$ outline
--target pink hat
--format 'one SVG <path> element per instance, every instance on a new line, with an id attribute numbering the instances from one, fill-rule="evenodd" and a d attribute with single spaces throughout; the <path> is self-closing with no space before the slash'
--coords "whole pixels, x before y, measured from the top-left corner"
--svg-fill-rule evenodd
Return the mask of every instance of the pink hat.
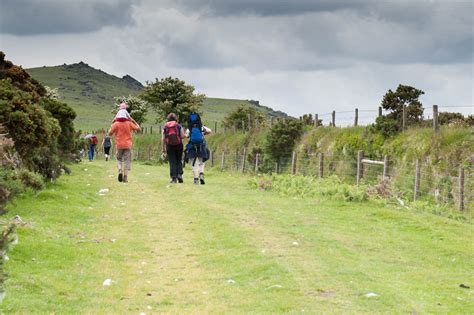
<path id="1" fill-rule="evenodd" d="M 120 105 L 120 109 L 127 109 L 128 107 L 129 106 L 125 103 L 121 103 Z"/>

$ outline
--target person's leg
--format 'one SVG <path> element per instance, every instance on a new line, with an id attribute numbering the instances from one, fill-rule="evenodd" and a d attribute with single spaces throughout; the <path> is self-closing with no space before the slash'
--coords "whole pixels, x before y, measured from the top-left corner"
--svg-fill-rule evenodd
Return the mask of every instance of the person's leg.
<path id="1" fill-rule="evenodd" d="M 128 150 L 124 150 L 124 159 L 123 157 L 124 163 L 123 178 L 123 182 L 127 183 L 128 181 L 128 174 L 131 169 L 131 160 L 132 154 L 131 149 L 126 149 Z"/>
<path id="2" fill-rule="evenodd" d="M 183 150 L 183 145 L 181 144 L 177 146 L 177 178 L 179 183 L 183 183 L 183 166 L 182 162 Z"/>
<path id="3" fill-rule="evenodd" d="M 94 145 L 90 144 L 89 143 L 88 154 L 89 161 L 92 161 L 93 157 L 93 146 Z"/>
<path id="4" fill-rule="evenodd" d="M 199 162 L 198 167 L 200 183 L 204 185 L 205 184 L 204 175 L 204 171 L 205 161 L 204 163 L 203 158 L 199 158 Z"/>
<path id="5" fill-rule="evenodd" d="M 95 146 L 96 145 L 92 145 L 91 152 L 91 160 L 95 159 L 94 158 L 95 150 L 96 149 Z"/>
<path id="6" fill-rule="evenodd" d="M 177 179 L 178 172 L 177 171 L 177 151 L 175 146 L 173 146 L 167 145 L 167 151 L 168 159 L 170 166 L 170 176 L 173 182 L 175 182 Z"/>
<path id="7" fill-rule="evenodd" d="M 117 149 L 116 160 L 118 170 L 119 174 L 118 175 L 118 181 L 121 182 L 122 182 L 123 178 L 122 169 L 124 150 L 122 149 Z"/>
<path id="8" fill-rule="evenodd" d="M 110 153 L 110 147 L 104 147 L 104 153 L 106 161 L 108 161 Z"/>

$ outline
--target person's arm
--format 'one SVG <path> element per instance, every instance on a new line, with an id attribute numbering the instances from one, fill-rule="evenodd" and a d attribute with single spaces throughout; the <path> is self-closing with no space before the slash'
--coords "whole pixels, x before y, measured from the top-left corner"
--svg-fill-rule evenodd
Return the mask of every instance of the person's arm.
<path id="1" fill-rule="evenodd" d="M 130 123 L 132 130 L 141 131 L 141 127 L 133 120 L 133 123 L 131 120 Z"/>
<path id="2" fill-rule="evenodd" d="M 108 132 L 110 136 L 114 135 L 116 131 L 116 126 L 114 123 L 109 130 Z"/>
<path id="3" fill-rule="evenodd" d="M 209 128 L 205 126 L 203 126 L 203 133 L 204 135 L 208 135 L 208 134 L 212 133 L 212 130 Z"/>
<path id="4" fill-rule="evenodd" d="M 129 114 L 127 110 L 127 115 L 128 119 L 134 123 L 135 125 L 139 126 L 139 124 L 131 117 L 130 112 Z"/>
<path id="5" fill-rule="evenodd" d="M 164 153 L 166 152 L 165 137 L 165 133 L 164 135 L 165 129 L 166 128 L 162 128 L 161 133 L 161 142 L 162 152 Z"/>

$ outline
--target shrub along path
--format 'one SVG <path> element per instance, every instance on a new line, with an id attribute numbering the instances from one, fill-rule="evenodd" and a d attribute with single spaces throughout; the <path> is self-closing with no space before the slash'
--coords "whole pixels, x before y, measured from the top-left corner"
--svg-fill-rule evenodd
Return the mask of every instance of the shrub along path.
<path id="1" fill-rule="evenodd" d="M 460 283 L 473 286 L 472 265 L 473 259 L 472 226 L 424 213 L 411 213 L 382 208 L 374 203 L 350 203 L 335 201 L 285 198 L 271 193 L 249 189 L 246 177 L 216 172 L 208 174 L 206 186 L 194 186 L 187 177 L 184 185 L 169 186 L 165 167 L 134 164 L 129 184 L 117 183 L 113 162 L 94 161 L 73 166 L 73 175 L 66 176 L 37 195 L 27 194 L 17 199 L 10 207 L 9 216 L 20 215 L 28 224 L 18 230 L 19 243 L 9 252 L 7 294 L 0 310 L 6 312 L 110 313 L 199 312 L 400 312 L 468 312 L 474 309 L 471 289 L 460 288 Z M 110 286 L 103 285 L 105 279 L 113 280 Z M 109 192 L 98 193 L 106 187 Z"/>

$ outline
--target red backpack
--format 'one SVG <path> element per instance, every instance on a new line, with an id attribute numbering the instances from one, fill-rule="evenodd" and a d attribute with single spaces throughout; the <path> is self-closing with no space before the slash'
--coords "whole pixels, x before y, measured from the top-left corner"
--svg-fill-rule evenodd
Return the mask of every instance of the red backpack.
<path id="1" fill-rule="evenodd" d="M 179 124 L 175 121 L 170 121 L 165 124 L 164 130 L 165 140 L 167 145 L 171 145 L 174 146 L 178 145 L 182 143 Z"/>
<path id="2" fill-rule="evenodd" d="M 91 137 L 91 144 L 96 145 L 98 144 L 98 140 L 96 136 L 95 135 Z"/>

